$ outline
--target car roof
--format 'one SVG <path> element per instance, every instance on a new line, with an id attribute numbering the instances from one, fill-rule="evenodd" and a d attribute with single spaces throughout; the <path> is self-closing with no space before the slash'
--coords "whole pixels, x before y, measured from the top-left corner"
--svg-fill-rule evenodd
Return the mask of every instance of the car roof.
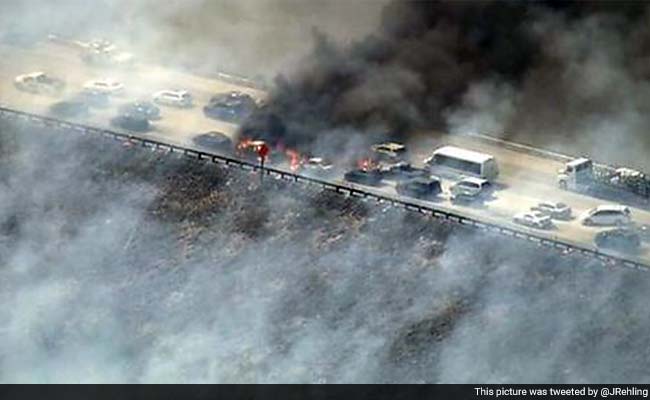
<path id="1" fill-rule="evenodd" d="M 566 164 L 567 166 L 574 167 L 578 165 L 581 165 L 587 162 L 590 162 L 591 160 L 587 158 L 581 157 L 582 158 L 578 158 L 571 161 Z"/>
<path id="2" fill-rule="evenodd" d="M 539 218 L 550 218 L 550 217 L 538 211 L 527 212 L 525 211 L 516 214 L 517 217 L 526 217 L 524 216 Z"/>
<path id="3" fill-rule="evenodd" d="M 383 143 L 380 143 L 373 146 L 375 148 L 386 148 L 393 151 L 405 149 L 405 145 L 400 143 L 394 142 L 387 142 Z"/>
<path id="4" fill-rule="evenodd" d="M 485 179 L 473 177 L 465 177 L 458 183 L 462 182 L 466 182 L 473 183 L 480 185 L 481 185 L 489 182 Z"/>
<path id="5" fill-rule="evenodd" d="M 224 137 L 228 137 L 225 133 L 218 131 L 209 131 L 201 133 L 197 136 L 215 136 Z"/>
<path id="6" fill-rule="evenodd" d="M 430 184 L 434 182 L 440 182 L 440 179 L 437 177 L 433 176 L 431 177 L 419 177 L 406 182 L 408 183 L 409 182 L 419 183 Z"/>
<path id="7" fill-rule="evenodd" d="M 179 95 L 188 94 L 190 93 L 186 90 L 178 90 L 170 89 L 166 89 L 158 92 L 156 93 L 161 94 L 170 94 Z"/>
<path id="8" fill-rule="evenodd" d="M 117 80 L 108 78 L 106 79 L 97 79 L 89 82 L 92 84 L 105 84 L 112 85 L 119 84 L 119 82 Z"/>
<path id="9" fill-rule="evenodd" d="M 629 207 L 624 205 L 612 204 L 607 204 L 605 205 L 600 205 L 593 209 L 595 211 L 620 211 L 629 210 Z"/>
<path id="10" fill-rule="evenodd" d="M 313 163 L 319 163 L 330 164 L 329 160 L 326 159 L 322 157 L 311 157 L 306 161 Z"/>
<path id="11" fill-rule="evenodd" d="M 445 156 L 474 162 L 481 163 L 494 159 L 494 157 L 490 155 L 466 149 L 453 146 L 444 146 L 437 149 L 433 152 L 433 155 L 437 155 L 439 154 Z"/>
<path id="12" fill-rule="evenodd" d="M 555 207 L 562 206 L 566 206 L 566 204 L 562 202 L 554 201 L 543 201 L 539 202 L 539 205 L 549 205 Z"/>

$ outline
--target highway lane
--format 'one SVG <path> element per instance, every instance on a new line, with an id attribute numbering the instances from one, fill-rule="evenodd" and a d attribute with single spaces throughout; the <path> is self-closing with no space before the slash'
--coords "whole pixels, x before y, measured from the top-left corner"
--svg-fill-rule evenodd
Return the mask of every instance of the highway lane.
<path id="1" fill-rule="evenodd" d="M 213 94 L 234 90 L 238 90 L 249 94 L 257 99 L 264 99 L 265 93 L 249 87 L 240 87 L 223 81 L 194 76 L 162 67 L 137 64 L 134 68 L 112 69 L 100 68 L 89 66 L 82 61 L 79 52 L 73 49 L 52 43 L 45 42 L 30 48 L 23 49 L 0 45 L 0 58 L 8 61 L 0 63 L 0 75 L 5 78 L 0 83 L 3 103 L 27 105 L 34 112 L 50 114 L 47 108 L 56 100 L 47 96 L 34 95 L 16 90 L 13 86 L 13 76 L 36 71 L 43 71 L 65 80 L 67 84 L 62 99 L 71 98 L 80 92 L 83 85 L 87 80 L 110 78 L 123 82 L 126 88 L 124 95 L 114 98 L 109 110 L 96 110 L 88 121 L 103 123 L 117 114 L 116 110 L 122 104 L 137 99 L 151 99 L 152 94 L 161 89 L 185 89 L 191 92 L 195 101 L 194 112 L 199 118 L 187 118 L 188 110 L 165 106 L 161 106 L 163 118 L 154 122 L 155 130 L 180 142 L 191 135 L 210 130 L 218 130 L 230 135 L 235 134 L 236 126 L 222 121 L 203 118 L 201 109 Z M 183 119 L 182 125 L 177 123 Z"/>
<path id="2" fill-rule="evenodd" d="M 201 108 L 213 94 L 233 90 L 241 90 L 263 100 L 265 93 L 248 87 L 241 87 L 214 79 L 193 76 L 159 66 L 138 65 L 132 70 L 110 71 L 88 66 L 82 62 L 76 50 L 50 43 L 43 43 L 28 49 L 0 46 L 0 103 L 22 110 L 50 116 L 49 106 L 60 99 L 21 92 L 12 85 L 15 75 L 41 70 L 66 79 L 67 85 L 63 98 L 74 96 L 86 80 L 110 76 L 125 83 L 127 90 L 123 96 L 112 101 L 111 106 L 105 110 L 96 110 L 87 118 L 74 121 L 108 128 L 108 120 L 117 114 L 116 110 L 119 105 L 134 99 L 148 97 L 157 90 L 167 88 L 183 88 L 191 91 L 195 99 L 196 106 L 191 109 L 179 109 L 161 106 L 163 118 L 154 122 L 154 131 L 148 134 L 155 138 L 185 145 L 197 133 L 209 130 L 218 130 L 232 136 L 236 134 L 237 126 L 204 117 Z M 570 205 L 577 217 L 588 209 L 607 202 L 579 194 L 560 190 L 555 184 L 555 173 L 561 166 L 560 162 L 515 151 L 493 144 L 482 142 L 466 136 L 425 133 L 417 136 L 409 145 L 413 150 L 413 161 L 417 164 L 435 148 L 445 144 L 450 144 L 491 154 L 497 158 L 501 172 L 497 183 L 505 188 L 496 192 L 495 196 L 481 203 L 469 204 L 454 204 L 446 194 L 435 205 L 448 210 L 460 210 L 472 216 L 491 219 L 512 227 L 511 219 L 515 213 L 527 210 L 541 200 L 561 201 Z M 531 229 L 548 237 L 577 242 L 593 247 L 593 236 L 600 228 L 584 227 L 577 218 L 566 222 L 557 221 L 555 228 L 547 232 Z M 644 243 L 639 253 L 627 257 L 650 264 L 650 244 Z M 637 208 L 632 208 L 634 220 L 639 223 L 650 224 L 650 212 Z M 383 192 L 394 194 L 394 183 L 388 182 L 379 189 Z M 452 182 L 444 179 L 443 188 L 447 189 Z M 530 228 L 520 227 L 524 231 Z"/>

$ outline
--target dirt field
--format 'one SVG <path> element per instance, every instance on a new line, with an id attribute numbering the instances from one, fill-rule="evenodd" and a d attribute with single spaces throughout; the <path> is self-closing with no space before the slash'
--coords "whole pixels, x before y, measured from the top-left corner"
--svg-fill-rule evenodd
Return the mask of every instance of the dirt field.
<path id="1" fill-rule="evenodd" d="M 0 318 L 7 323 L 0 330 L 0 382 L 557 382 L 640 381 L 648 378 L 648 274 L 623 270 L 607 270 L 587 260 L 563 256 L 524 242 L 489 236 L 407 212 L 270 179 L 261 182 L 256 175 L 73 134 L 63 135 L 0 121 L 0 303 Z"/>

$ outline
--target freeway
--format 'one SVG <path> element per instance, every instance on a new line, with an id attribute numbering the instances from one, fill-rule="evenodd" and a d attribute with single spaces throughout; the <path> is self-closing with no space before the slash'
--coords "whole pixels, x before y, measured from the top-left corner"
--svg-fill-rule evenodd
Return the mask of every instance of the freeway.
<path id="1" fill-rule="evenodd" d="M 9 107 L 37 114 L 49 115 L 48 106 L 61 99 L 17 91 L 12 82 L 16 75 L 41 70 L 64 79 L 67 83 L 63 98 L 72 96 L 79 91 L 86 80 L 109 77 L 122 81 L 126 87 L 126 94 L 114 100 L 109 109 L 97 111 L 82 120 L 72 121 L 107 128 L 109 119 L 114 116 L 119 105 L 137 98 L 147 98 L 158 89 L 179 88 L 190 90 L 195 98 L 196 106 L 191 109 L 162 108 L 162 120 L 154 121 L 154 130 L 146 135 L 161 141 L 184 145 L 189 144 L 192 137 L 203 131 L 218 130 L 230 135 L 236 135 L 238 126 L 204 117 L 201 108 L 213 94 L 233 90 L 243 91 L 258 99 L 263 99 L 266 93 L 249 87 L 242 87 L 215 79 L 195 76 L 163 67 L 139 64 L 128 70 L 109 70 L 88 66 L 82 62 L 76 50 L 44 41 L 26 49 L 0 45 L 0 55 L 4 61 L 0 63 L 0 103 Z M 476 204 L 455 203 L 446 195 L 433 204 L 443 210 L 457 210 L 467 215 L 500 223 L 505 226 L 560 241 L 575 242 L 594 249 L 593 236 L 600 228 L 582 226 L 578 217 L 568 221 L 557 221 L 553 230 L 544 231 L 514 225 L 511 221 L 515 213 L 527 210 L 541 200 L 561 201 L 571 206 L 576 215 L 605 202 L 591 197 L 560 190 L 555 183 L 555 174 L 561 165 L 559 161 L 513 150 L 498 144 L 478 140 L 472 136 L 447 135 L 436 132 L 424 132 L 414 136 L 408 145 L 413 151 L 413 161 L 416 165 L 435 148 L 446 144 L 450 144 L 495 155 L 499 164 L 500 174 L 497 183 L 500 188 L 491 198 Z M 637 254 L 612 253 L 617 256 L 650 265 L 650 244 L 645 241 Z M 633 219 L 640 224 L 650 224 L 650 211 L 632 206 Z M 381 193 L 397 196 L 392 183 L 388 182 L 381 187 L 373 189 Z M 446 192 L 452 182 L 444 179 L 443 186 Z"/>

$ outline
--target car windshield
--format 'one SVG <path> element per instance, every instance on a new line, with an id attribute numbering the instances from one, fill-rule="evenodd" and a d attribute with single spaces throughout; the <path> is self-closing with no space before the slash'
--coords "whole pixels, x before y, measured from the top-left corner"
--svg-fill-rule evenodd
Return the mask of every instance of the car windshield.
<path id="1" fill-rule="evenodd" d="M 478 188 L 478 186 L 476 183 L 463 181 L 458 183 L 458 186 L 472 188 Z"/>

